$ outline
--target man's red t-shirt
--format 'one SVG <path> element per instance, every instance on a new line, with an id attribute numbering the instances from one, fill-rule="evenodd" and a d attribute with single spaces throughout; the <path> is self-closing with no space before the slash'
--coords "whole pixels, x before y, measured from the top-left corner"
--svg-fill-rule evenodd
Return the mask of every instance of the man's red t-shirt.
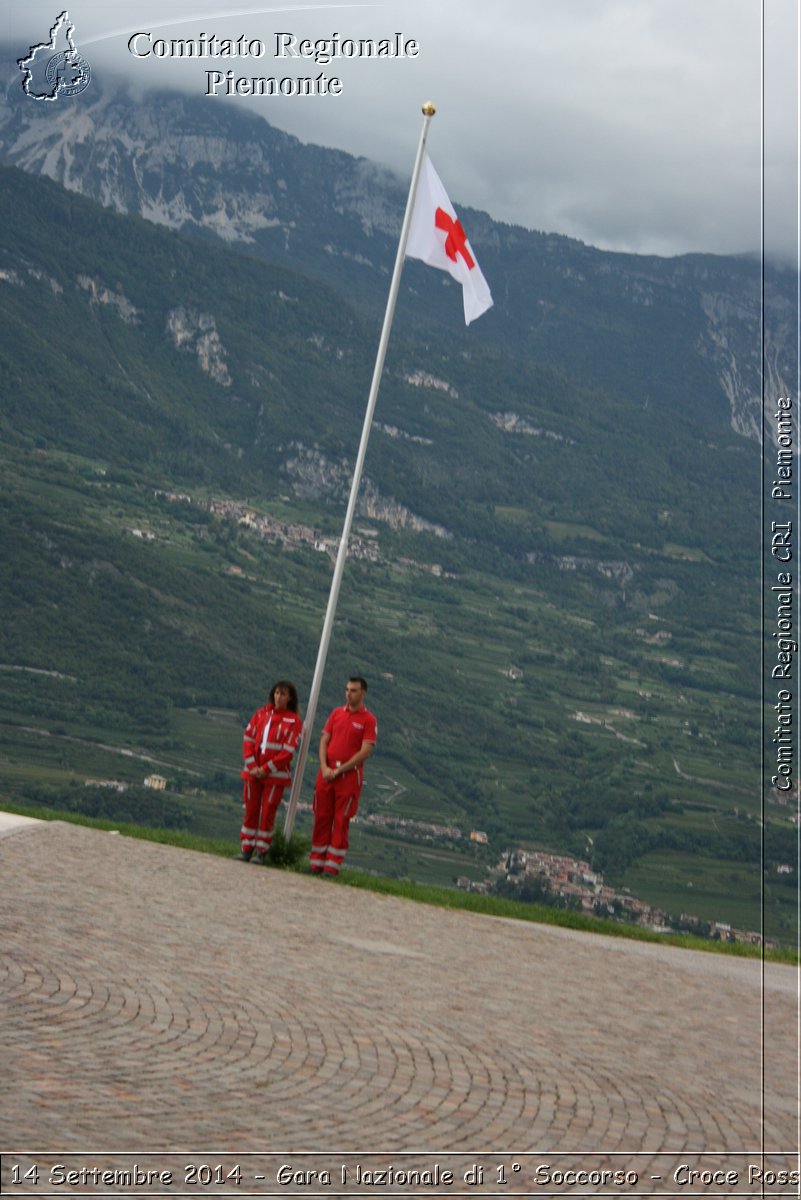
<path id="1" fill-rule="evenodd" d="M 354 712 L 346 705 L 332 711 L 324 727 L 324 732 L 331 736 L 327 748 L 327 764 L 332 768 L 347 761 L 359 751 L 364 740 L 375 744 L 377 736 L 377 724 L 375 716 L 365 708 L 360 708 Z"/>

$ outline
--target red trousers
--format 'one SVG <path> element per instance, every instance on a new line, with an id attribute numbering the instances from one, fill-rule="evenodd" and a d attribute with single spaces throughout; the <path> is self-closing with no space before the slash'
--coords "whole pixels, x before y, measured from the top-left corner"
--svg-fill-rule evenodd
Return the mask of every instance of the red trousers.
<path id="1" fill-rule="evenodd" d="M 243 788 L 244 816 L 240 834 L 241 850 L 246 851 L 259 851 L 265 854 L 271 845 L 276 814 L 286 785 L 284 781 L 277 783 L 268 780 L 245 778 Z"/>
<path id="2" fill-rule="evenodd" d="M 339 874 L 348 846 L 348 830 L 350 821 L 357 811 L 360 791 L 358 776 L 360 772 L 353 771 L 328 784 L 318 772 L 314 797 L 314 815 L 310 861 L 310 869 L 315 873 Z"/>

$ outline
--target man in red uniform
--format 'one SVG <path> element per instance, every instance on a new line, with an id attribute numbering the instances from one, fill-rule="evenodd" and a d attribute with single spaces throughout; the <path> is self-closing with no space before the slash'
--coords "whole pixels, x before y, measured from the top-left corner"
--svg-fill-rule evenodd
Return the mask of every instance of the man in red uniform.
<path id="1" fill-rule="evenodd" d="M 290 681 L 280 680 L 271 688 L 268 703 L 254 713 L 245 730 L 243 742 L 244 765 L 241 775 L 243 782 L 244 817 L 240 833 L 240 860 L 261 865 L 272 841 L 275 818 L 284 791 L 290 781 L 290 765 L 302 731 L 302 720 L 297 714 L 298 702 L 297 688 Z"/>
<path id="2" fill-rule="evenodd" d="M 350 821 L 356 812 L 363 781 L 363 765 L 373 752 L 377 736 L 377 721 L 365 706 L 367 684 L 363 677 L 350 677 L 346 687 L 346 704 L 331 713 L 322 733 L 319 748 L 320 768 L 315 785 L 314 812 L 310 866 L 312 873 L 335 876 L 339 873 L 348 845 L 348 829 Z"/>

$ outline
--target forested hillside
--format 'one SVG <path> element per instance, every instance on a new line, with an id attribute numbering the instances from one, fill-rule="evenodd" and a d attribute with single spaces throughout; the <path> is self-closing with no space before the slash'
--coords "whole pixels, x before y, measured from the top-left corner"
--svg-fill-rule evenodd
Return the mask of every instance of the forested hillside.
<path id="1" fill-rule="evenodd" d="M 562 354 L 560 363 L 433 320 L 423 334 L 410 323 L 393 338 L 367 461 L 363 500 L 322 698 L 323 709 L 339 701 L 346 673 L 366 673 L 381 733 L 362 812 L 484 830 L 488 848 L 425 841 L 362 822 L 353 860 L 421 879 L 481 874 L 511 845 L 529 843 L 586 856 L 617 883 L 637 872 L 637 889 L 754 929 L 759 921 L 758 449 L 710 411 L 628 395 Z M 11 797 L 128 815 L 236 835 L 240 726 L 275 675 L 290 675 L 308 695 L 347 484 L 372 368 L 379 321 L 317 278 L 110 212 L 47 181 L 7 168 L 2 173 L 3 256 L 0 265 L 3 490 L 0 539 L 1 788 Z M 767 832 L 768 868 L 791 858 L 792 831 L 785 809 L 774 809 Z M 780 888 L 771 881 L 768 909 L 777 932 L 789 930 Z M 151 769 L 166 775 L 170 786 L 158 801 L 138 788 Z M 84 786 L 89 777 L 128 783 L 126 793 Z"/>

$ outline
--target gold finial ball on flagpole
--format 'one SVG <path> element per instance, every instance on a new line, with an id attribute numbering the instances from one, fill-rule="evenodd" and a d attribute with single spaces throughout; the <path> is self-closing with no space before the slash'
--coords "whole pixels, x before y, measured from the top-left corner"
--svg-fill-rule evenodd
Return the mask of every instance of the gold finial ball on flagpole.
<path id="1" fill-rule="evenodd" d="M 429 117 L 433 117 L 436 112 L 436 108 L 433 102 L 427 100 L 422 107 L 422 112 L 424 116 Z"/>

